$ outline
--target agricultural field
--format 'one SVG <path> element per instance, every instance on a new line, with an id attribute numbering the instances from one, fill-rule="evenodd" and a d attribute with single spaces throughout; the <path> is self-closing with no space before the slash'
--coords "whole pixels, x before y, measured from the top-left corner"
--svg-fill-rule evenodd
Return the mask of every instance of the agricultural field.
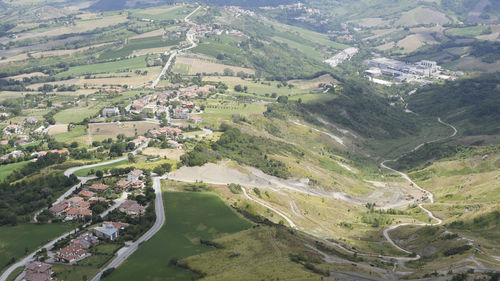
<path id="1" fill-rule="evenodd" d="M 459 28 L 452 28 L 446 29 L 445 34 L 450 36 L 469 37 L 476 37 L 478 36 L 487 34 L 491 32 L 491 30 L 489 27 L 481 25 L 476 25 L 478 26 L 474 26 Z"/>
<path id="2" fill-rule="evenodd" d="M 136 39 L 132 39 L 128 40 L 127 44 L 117 49 L 110 49 L 100 55 L 99 58 L 106 60 L 128 57 L 129 56 L 136 51 L 146 49 L 165 47 L 177 45 L 177 44 L 182 41 L 178 40 L 166 40 L 161 36 L 156 36 L 152 37 L 148 37 Z"/>
<path id="3" fill-rule="evenodd" d="M 26 254 L 31 252 L 48 241 L 72 229 L 72 225 L 68 224 L 51 224 L 39 225 L 26 223 L 28 224 L 22 224 L 15 226 L 4 226 L 0 227 L 0 268 L 3 270 L 11 258 L 18 259 Z M 34 232 L 38 235 L 33 236 Z"/>
<path id="4" fill-rule="evenodd" d="M 83 75 L 104 73 L 117 72 L 121 71 L 122 72 L 138 69 L 145 68 L 146 64 L 145 57 L 143 56 L 111 62 L 102 63 L 86 65 L 71 67 L 68 71 L 57 74 L 57 77 L 75 76 L 79 76 Z"/>
<path id="5" fill-rule="evenodd" d="M 176 280 L 190 280 L 192 276 L 191 272 L 168 265 L 171 258 L 182 258 L 213 250 L 209 247 L 200 245 L 200 239 L 210 240 L 247 229 L 251 226 L 249 222 L 239 217 L 216 196 L 212 194 L 204 193 L 178 192 L 165 192 L 163 196 L 167 221 L 160 231 L 150 240 L 146 242 L 123 264 L 105 280 L 135 280 L 143 278 L 149 279 Z"/>
<path id="6" fill-rule="evenodd" d="M 152 123 L 145 121 L 140 121 L 138 122 L 132 122 L 110 123 L 97 123 L 89 124 L 89 134 L 93 141 L 101 141 L 108 138 L 115 138 L 119 134 L 123 134 L 127 137 L 142 135 L 144 135 L 150 130 L 154 129 L 159 128 L 159 124 Z"/>
<path id="7" fill-rule="evenodd" d="M 172 70 L 173 72 L 190 75 L 194 75 L 204 73 L 210 74 L 215 73 L 222 74 L 227 69 L 232 70 L 235 74 L 239 72 L 243 72 L 249 75 L 256 73 L 252 69 L 240 67 L 221 64 L 216 62 L 212 58 L 202 57 L 179 56 L 176 58 L 176 62 Z"/>

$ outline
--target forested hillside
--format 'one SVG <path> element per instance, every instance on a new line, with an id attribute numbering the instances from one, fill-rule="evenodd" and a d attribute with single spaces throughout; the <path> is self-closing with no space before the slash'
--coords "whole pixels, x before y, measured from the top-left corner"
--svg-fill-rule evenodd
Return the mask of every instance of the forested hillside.
<path id="1" fill-rule="evenodd" d="M 439 116 L 461 128 L 464 135 L 497 134 L 500 132 L 500 112 L 498 106 L 500 103 L 500 73 L 498 73 L 467 79 L 461 79 L 456 81 L 448 82 L 442 85 L 436 84 L 424 87 L 408 99 L 411 109 L 418 113 L 434 116 Z"/>

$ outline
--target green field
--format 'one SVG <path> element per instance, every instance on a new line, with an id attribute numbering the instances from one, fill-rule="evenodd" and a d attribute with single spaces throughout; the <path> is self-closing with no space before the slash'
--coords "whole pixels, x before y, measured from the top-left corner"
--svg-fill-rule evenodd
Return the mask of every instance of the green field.
<path id="1" fill-rule="evenodd" d="M 22 161 L 24 162 L 19 162 L 0 166 L 0 180 L 2 180 L 4 179 L 16 168 L 23 166 L 29 162 L 27 161 Z"/>
<path id="2" fill-rule="evenodd" d="M 106 73 L 117 72 L 136 69 L 145 68 L 146 64 L 145 57 L 143 56 L 111 62 L 93 64 L 71 67 L 68 71 L 62 72 L 56 75 L 56 77 L 65 77 L 70 75 L 79 76 L 87 74 L 93 74 Z"/>
<path id="3" fill-rule="evenodd" d="M 89 171 L 93 169 L 95 171 L 100 170 L 113 168 L 128 163 L 128 161 L 126 158 L 125 160 L 119 161 L 115 163 L 110 164 L 97 167 L 93 168 L 87 168 L 79 170 L 73 174 L 77 175 L 75 176 L 87 176 L 89 172 Z"/>
<path id="4" fill-rule="evenodd" d="M 169 261 L 174 257 L 181 258 L 209 251 L 211 248 L 200 245 L 199 238 L 211 240 L 222 235 L 238 232 L 248 228 L 252 225 L 239 217 L 215 195 L 203 193 L 167 192 L 163 197 L 166 210 L 166 222 L 162 229 L 149 241 L 145 243 L 118 269 L 106 280 L 191 280 L 191 272 L 168 266 Z"/>
<path id="5" fill-rule="evenodd" d="M 138 39 L 133 39 L 129 40 L 128 44 L 117 50 L 111 49 L 100 55 L 99 58 L 107 60 L 110 59 L 114 59 L 122 57 L 126 57 L 132 54 L 134 50 L 163 47 L 170 46 L 178 44 L 181 40 L 164 40 L 162 36 L 153 36 L 155 37 L 150 37 Z"/>
<path id="6" fill-rule="evenodd" d="M 19 259 L 27 253 L 34 251 L 38 247 L 68 230 L 72 229 L 72 225 L 68 224 L 46 224 L 42 225 L 32 224 L 24 224 L 11 227 L 7 226 L 0 227 L 0 268 L 4 268 L 8 262 L 12 257 Z"/>
<path id="7" fill-rule="evenodd" d="M 88 130 L 82 125 L 78 125 L 71 129 L 71 131 L 55 135 L 55 140 L 61 142 L 69 142 L 76 141 L 78 138 L 83 136 L 87 134 L 86 131 Z"/>
<path id="8" fill-rule="evenodd" d="M 480 25 L 476 26 L 472 26 L 461 28 L 451 28 L 446 30 L 444 34 L 451 36 L 472 37 L 478 36 L 486 33 L 489 29 L 489 27 Z"/>

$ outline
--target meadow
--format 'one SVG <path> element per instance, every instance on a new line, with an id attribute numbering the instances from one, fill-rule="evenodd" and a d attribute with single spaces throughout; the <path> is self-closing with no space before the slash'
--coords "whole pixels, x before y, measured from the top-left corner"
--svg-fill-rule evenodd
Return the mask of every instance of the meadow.
<path id="1" fill-rule="evenodd" d="M 200 239 L 212 240 L 223 235 L 238 232 L 249 228 L 252 224 L 239 217 L 216 196 L 212 194 L 202 193 L 174 192 L 166 192 L 163 196 L 165 207 L 166 223 L 162 228 L 152 239 L 145 243 L 123 264 L 105 280 L 192 280 L 191 272 L 167 265 L 172 258 L 181 258 L 209 251 L 213 248 L 200 245 Z"/>
<path id="2" fill-rule="evenodd" d="M 24 162 L 19 162 L 0 166 L 0 180 L 2 180 L 6 178 L 13 170 L 19 167 L 21 167 L 27 164 L 29 162 L 27 161 L 22 161 Z"/>
<path id="3" fill-rule="evenodd" d="M 4 268 L 11 258 L 18 259 L 31 252 L 48 241 L 69 230 L 74 226 L 66 224 L 46 224 L 42 225 L 34 224 L 21 224 L 16 226 L 4 226 L 0 227 L 0 268 Z"/>

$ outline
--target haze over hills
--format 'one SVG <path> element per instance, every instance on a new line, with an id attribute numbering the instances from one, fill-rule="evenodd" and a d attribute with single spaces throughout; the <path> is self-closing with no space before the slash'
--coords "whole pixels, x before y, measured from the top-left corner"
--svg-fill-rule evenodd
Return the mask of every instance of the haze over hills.
<path id="1" fill-rule="evenodd" d="M 0 280 L 172 280 L 497 280 L 500 276 L 500 72 L 500 4 L 499 0 L 427 1 L 321 1 L 174 1 L 152 0 L 0 1 L 0 250 Z"/>

